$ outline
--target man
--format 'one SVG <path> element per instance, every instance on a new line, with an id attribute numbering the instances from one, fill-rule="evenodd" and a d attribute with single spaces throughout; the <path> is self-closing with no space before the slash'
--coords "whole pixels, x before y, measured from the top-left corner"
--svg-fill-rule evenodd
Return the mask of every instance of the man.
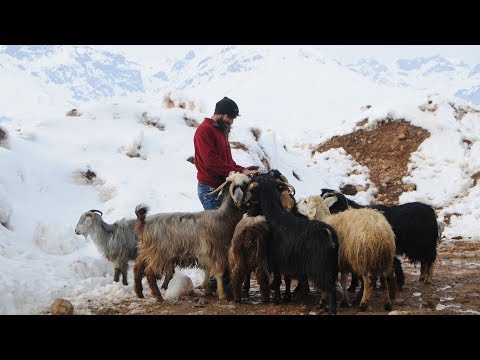
<path id="1" fill-rule="evenodd" d="M 231 171 L 241 172 L 246 175 L 254 174 L 258 172 L 258 166 L 250 166 L 245 168 L 236 164 L 232 158 L 230 145 L 228 139 L 228 135 L 235 118 L 240 115 L 237 104 L 226 96 L 216 103 L 214 114 L 211 118 L 205 118 L 196 131 L 194 137 L 194 161 L 197 171 L 198 187 L 197 185 L 198 196 L 205 210 L 210 210 L 219 208 L 221 203 L 216 194 L 212 195 L 207 195 L 224 182 Z M 225 286 L 228 286 L 230 282 L 228 269 L 223 276 Z M 209 282 L 209 286 L 214 292 L 216 288 L 216 280 L 211 278 Z"/>
<path id="2" fill-rule="evenodd" d="M 198 187 L 197 185 L 198 196 L 205 210 L 217 209 L 221 204 L 216 194 L 212 195 L 206 195 L 215 189 L 224 182 L 230 171 L 240 172 L 246 175 L 254 174 L 258 172 L 258 166 L 250 166 L 246 168 L 236 164 L 232 158 L 230 145 L 228 139 L 228 134 L 235 118 L 240 115 L 237 104 L 232 100 L 226 97 L 216 103 L 214 115 L 210 118 L 205 118 L 196 131 L 194 136 L 195 160 L 195 164 L 197 171 Z"/>

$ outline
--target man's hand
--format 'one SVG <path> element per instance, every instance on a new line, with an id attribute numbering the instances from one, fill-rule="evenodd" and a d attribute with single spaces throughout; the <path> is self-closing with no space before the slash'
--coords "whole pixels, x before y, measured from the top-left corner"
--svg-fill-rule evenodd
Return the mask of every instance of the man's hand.
<path id="1" fill-rule="evenodd" d="M 252 175 L 258 173 L 258 170 L 250 170 L 247 168 L 245 168 L 242 172 L 242 174 L 246 175 L 249 176 L 247 175 Z"/>

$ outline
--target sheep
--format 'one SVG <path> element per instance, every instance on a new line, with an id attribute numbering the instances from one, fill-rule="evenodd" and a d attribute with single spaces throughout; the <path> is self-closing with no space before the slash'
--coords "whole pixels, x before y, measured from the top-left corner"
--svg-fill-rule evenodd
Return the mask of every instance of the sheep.
<path id="1" fill-rule="evenodd" d="M 372 208 L 381 211 L 392 227 L 395 234 L 396 250 L 396 255 L 404 255 L 413 263 L 421 262 L 421 271 L 419 280 L 427 284 L 431 283 L 433 276 L 434 263 L 436 259 L 437 251 L 436 247 L 438 242 L 439 234 L 439 224 L 437 223 L 435 211 L 431 206 L 420 202 L 412 202 L 399 205 L 390 206 L 382 205 L 361 205 L 347 198 L 342 194 L 330 189 L 322 189 L 322 194 L 323 198 L 332 196 L 337 199 L 330 208 L 331 213 L 336 213 L 345 210 L 349 207 L 356 208 Z"/>
<path id="2" fill-rule="evenodd" d="M 336 281 L 338 274 L 338 240 L 334 228 L 322 222 L 298 217 L 288 213 L 282 207 L 280 202 L 281 180 L 267 177 L 256 180 L 252 179 L 249 189 L 253 201 L 257 201 L 271 229 L 272 235 L 266 242 L 267 261 L 269 270 L 277 274 L 288 274 L 295 277 L 304 276 L 313 280 L 314 284 L 325 291 L 328 295 L 329 307 L 329 314 L 336 314 Z M 279 300 L 280 296 L 279 284 L 276 284 L 274 300 Z"/>
<path id="3" fill-rule="evenodd" d="M 135 224 L 135 232 L 139 240 L 139 253 L 135 263 L 134 271 L 135 281 L 135 291 L 138 297 L 142 297 L 141 278 L 143 269 L 147 269 L 147 279 L 149 273 L 159 274 L 173 265 L 186 266 L 197 265 L 204 270 L 205 276 L 202 285 L 206 294 L 210 295 L 212 291 L 208 285 L 209 276 L 214 276 L 217 281 L 217 293 L 220 300 L 225 300 L 226 296 L 222 276 L 228 265 L 228 250 L 235 227 L 247 210 L 250 194 L 245 191 L 250 181 L 248 176 L 238 173 L 231 172 L 224 183 L 211 193 L 219 192 L 222 199 L 221 208 L 193 213 L 160 213 L 146 217 L 148 207 L 143 204 L 138 204 L 135 210 L 137 217 Z M 152 276 L 148 282 L 152 293 L 159 302 L 164 301 Z M 223 190 L 228 187 L 228 191 Z"/>
<path id="4" fill-rule="evenodd" d="M 105 223 L 102 219 L 103 212 L 97 210 L 91 210 L 82 214 L 75 229 L 76 235 L 83 235 L 86 239 L 89 234 L 99 251 L 108 260 L 114 264 L 114 281 L 118 283 L 120 276 L 120 272 L 122 275 L 122 284 L 128 285 L 127 277 L 128 261 L 137 259 L 137 238 L 134 232 L 134 225 L 135 219 L 123 219 L 110 224 Z"/>
<path id="5" fill-rule="evenodd" d="M 363 277 L 363 292 L 360 305 L 360 310 L 365 311 L 371 296 L 372 285 L 371 280 L 372 276 L 380 276 L 383 289 L 385 310 L 391 310 L 391 302 L 390 295 L 394 295 L 395 286 L 389 290 L 386 278 L 394 280 L 392 266 L 395 250 L 394 234 L 390 225 L 380 211 L 369 209 L 350 209 L 331 216 L 327 205 L 333 200 L 329 198 L 324 201 L 320 195 L 312 195 L 297 204 L 298 211 L 307 216 L 311 220 L 320 220 L 332 226 L 336 231 L 339 242 L 339 264 L 341 276 L 341 283 L 343 296 L 342 305 L 348 305 L 348 293 L 346 287 L 346 276 L 349 271 Z"/>

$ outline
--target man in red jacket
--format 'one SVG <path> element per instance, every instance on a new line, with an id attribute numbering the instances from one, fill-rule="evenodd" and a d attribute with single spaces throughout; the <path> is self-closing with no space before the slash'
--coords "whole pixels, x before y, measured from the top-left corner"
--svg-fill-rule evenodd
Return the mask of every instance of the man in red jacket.
<path id="1" fill-rule="evenodd" d="M 258 166 L 250 166 L 246 168 L 236 164 L 232 157 L 230 145 L 228 139 L 228 133 L 236 117 L 240 116 L 237 104 L 232 100 L 225 96 L 223 99 L 216 103 L 214 115 L 210 118 L 205 118 L 196 131 L 194 136 L 195 160 L 195 165 L 197 169 L 198 189 L 198 196 L 205 210 L 216 209 L 221 205 L 220 200 L 217 199 L 217 194 L 213 195 L 206 195 L 215 189 L 224 182 L 230 171 L 240 172 L 246 175 L 254 174 L 258 172 Z"/>
<path id="2" fill-rule="evenodd" d="M 258 166 L 250 166 L 245 168 L 236 164 L 232 157 L 230 145 L 228 139 L 228 134 L 235 118 L 240 115 L 237 104 L 232 100 L 225 96 L 223 99 L 216 103 L 214 114 L 211 118 L 205 118 L 196 131 L 194 137 L 194 146 L 195 150 L 194 161 L 197 171 L 198 186 L 197 189 L 199 198 L 205 210 L 212 210 L 220 207 L 221 201 L 217 198 L 217 194 L 211 195 L 207 195 L 224 182 L 231 171 L 241 172 L 246 175 L 254 174 L 258 172 Z M 230 278 L 228 268 L 224 274 L 223 278 L 226 288 L 229 289 Z M 211 291 L 216 291 L 216 280 L 210 277 L 209 284 Z"/>

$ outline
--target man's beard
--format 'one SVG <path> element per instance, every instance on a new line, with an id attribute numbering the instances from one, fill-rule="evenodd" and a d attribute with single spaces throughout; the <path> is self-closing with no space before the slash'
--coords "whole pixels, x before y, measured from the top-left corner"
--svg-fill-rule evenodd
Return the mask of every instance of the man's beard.
<path id="1" fill-rule="evenodd" d="M 221 129 L 228 135 L 230 131 L 231 125 L 224 120 L 222 115 L 222 117 L 217 120 L 216 122 L 217 126 Z"/>

